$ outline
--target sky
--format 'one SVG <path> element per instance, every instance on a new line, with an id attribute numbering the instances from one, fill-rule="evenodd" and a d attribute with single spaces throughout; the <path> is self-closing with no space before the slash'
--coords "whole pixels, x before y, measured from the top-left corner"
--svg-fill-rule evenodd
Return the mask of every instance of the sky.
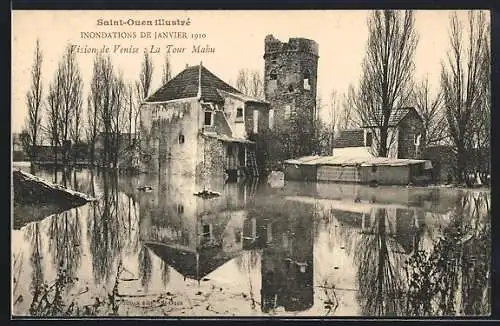
<path id="1" fill-rule="evenodd" d="M 187 48 L 183 53 L 174 53 L 170 56 L 174 76 L 187 66 L 201 63 L 226 82 L 235 82 L 238 69 L 255 69 L 264 72 L 264 37 L 270 34 L 284 42 L 293 37 L 302 37 L 315 40 L 319 45 L 318 80 L 318 94 L 325 104 L 334 89 L 340 97 L 346 92 L 350 84 L 356 85 L 361 75 L 361 65 L 365 52 L 368 34 L 367 22 L 368 10 L 263 11 L 25 11 L 13 10 L 12 17 L 12 132 L 20 132 L 27 115 L 26 96 L 30 83 L 30 72 L 36 40 L 39 39 L 43 56 L 42 77 L 45 97 L 58 63 L 67 44 L 99 48 L 108 46 L 112 52 L 117 45 L 121 48 L 135 47 L 139 49 L 138 53 L 110 53 L 113 61 L 128 82 L 138 80 L 143 48 L 160 47 L 160 53 L 152 53 L 154 68 L 152 90 L 161 87 L 162 66 L 167 45 Z M 427 77 L 432 88 L 438 89 L 441 66 L 449 46 L 448 28 L 450 11 L 440 10 L 416 11 L 415 28 L 420 37 L 415 56 L 415 77 L 417 81 Z M 187 20 L 191 20 L 189 26 L 100 26 L 97 21 L 120 20 Z M 92 75 L 93 54 L 78 53 L 78 61 L 84 83 L 84 103 L 86 103 L 87 91 Z M 132 39 L 95 39 L 82 38 L 82 32 L 135 32 L 137 37 Z M 155 39 L 154 34 L 164 32 L 186 32 L 189 39 Z M 215 53 L 191 53 L 193 44 L 215 48 Z M 140 32 L 151 32 L 152 38 L 141 38 Z M 466 12 L 460 12 L 458 17 L 465 18 Z M 319 114 L 325 119 L 328 113 L 324 111 Z M 197 34 L 204 39 L 192 39 Z"/>

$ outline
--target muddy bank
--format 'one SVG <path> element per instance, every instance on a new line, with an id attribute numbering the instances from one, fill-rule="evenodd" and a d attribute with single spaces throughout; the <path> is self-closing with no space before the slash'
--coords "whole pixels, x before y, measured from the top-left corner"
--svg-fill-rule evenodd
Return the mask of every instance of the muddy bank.
<path id="1" fill-rule="evenodd" d="M 43 179 L 20 170 L 13 170 L 14 217 L 14 228 L 17 229 L 29 222 L 39 220 L 47 216 L 65 211 L 72 208 L 80 206 L 95 200 L 95 199 L 85 194 L 77 192 L 59 185 L 53 184 Z"/>

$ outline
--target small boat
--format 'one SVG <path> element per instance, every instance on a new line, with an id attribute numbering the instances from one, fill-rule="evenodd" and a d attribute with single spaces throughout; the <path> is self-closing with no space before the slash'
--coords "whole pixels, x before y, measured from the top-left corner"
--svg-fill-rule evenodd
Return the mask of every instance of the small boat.
<path id="1" fill-rule="evenodd" d="M 143 191 L 148 192 L 153 190 L 152 186 L 140 186 L 142 187 L 138 187 L 136 188 L 140 191 Z"/>
<path id="2" fill-rule="evenodd" d="M 218 192 L 208 190 L 204 189 L 205 190 L 195 193 L 194 194 L 194 195 L 200 197 L 204 199 L 210 199 L 215 198 L 220 196 L 222 195 Z"/>

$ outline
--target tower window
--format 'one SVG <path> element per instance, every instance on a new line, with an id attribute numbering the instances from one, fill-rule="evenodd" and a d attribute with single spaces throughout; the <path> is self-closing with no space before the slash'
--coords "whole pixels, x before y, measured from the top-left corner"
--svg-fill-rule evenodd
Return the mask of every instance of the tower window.
<path id="1" fill-rule="evenodd" d="M 275 72 L 274 70 L 270 72 L 270 79 L 273 80 L 277 80 L 277 75 L 276 70 Z"/>
<path id="2" fill-rule="evenodd" d="M 258 110 L 254 110 L 253 113 L 253 132 L 256 133 L 258 132 L 258 122 L 259 112 Z"/>
<path id="3" fill-rule="evenodd" d="M 243 108 L 237 108 L 236 115 L 236 120 L 234 121 L 238 122 L 242 122 L 243 120 Z"/>
<path id="4" fill-rule="evenodd" d="M 311 89 L 310 80 L 310 75 L 308 71 L 306 71 L 304 72 L 304 76 L 303 85 L 305 90 L 309 90 Z"/>
<path id="5" fill-rule="evenodd" d="M 203 237 L 206 239 L 210 239 L 211 237 L 211 226 L 210 224 L 206 224 L 202 226 L 203 230 Z"/>
<path id="6" fill-rule="evenodd" d="M 183 214 L 184 212 L 184 206 L 182 204 L 178 204 L 177 206 L 177 210 L 178 214 Z"/>
<path id="7" fill-rule="evenodd" d="M 291 113 L 291 107 L 290 105 L 286 105 L 285 108 L 284 112 L 285 116 L 285 118 L 289 119 L 288 118 L 290 117 Z"/>
<path id="8" fill-rule="evenodd" d="M 178 138 L 178 142 L 179 144 L 183 144 L 185 141 L 185 136 L 183 134 L 179 134 Z"/>
<path id="9" fill-rule="evenodd" d="M 210 111 L 205 111 L 204 116 L 204 125 L 207 126 L 212 126 L 213 122 L 212 116 L 212 112 Z"/>
<path id="10" fill-rule="evenodd" d="M 270 109 L 269 112 L 269 129 L 272 129 L 274 125 L 274 109 Z"/>

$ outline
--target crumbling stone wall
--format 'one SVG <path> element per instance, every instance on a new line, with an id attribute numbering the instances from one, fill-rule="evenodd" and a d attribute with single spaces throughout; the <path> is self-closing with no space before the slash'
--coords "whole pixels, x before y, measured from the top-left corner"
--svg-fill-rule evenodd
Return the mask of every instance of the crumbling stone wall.
<path id="1" fill-rule="evenodd" d="M 199 144 L 200 145 L 199 160 L 196 166 L 196 176 L 202 178 L 203 180 L 215 176 L 221 176 L 224 174 L 226 167 L 226 146 L 223 142 L 216 139 L 204 136 L 205 137 L 200 137 Z"/>
<path id="2" fill-rule="evenodd" d="M 308 112 L 311 120 L 314 119 L 317 88 L 318 45 L 315 41 L 303 38 L 292 38 L 287 42 L 282 42 L 270 35 L 265 38 L 265 55 L 264 53 L 265 66 L 264 87 L 266 100 L 271 103 L 271 107 L 275 109 L 275 114 L 276 120 L 280 121 L 286 120 L 288 116 L 288 111 L 292 112 L 299 110 Z M 285 107 L 289 105 L 290 109 Z"/>
<path id="3" fill-rule="evenodd" d="M 311 141 L 303 142 L 293 142 L 296 148 L 287 152 L 302 155 L 310 154 L 313 150 L 314 128 L 313 122 L 316 115 L 317 75 L 318 55 L 318 45 L 315 41 L 303 38 L 292 38 L 287 42 L 282 42 L 269 34 L 265 40 L 265 52 L 264 56 L 265 64 L 264 89 L 266 100 L 271 103 L 271 107 L 274 111 L 275 129 L 282 133 L 287 134 L 289 139 L 305 139 Z"/>
<path id="4" fill-rule="evenodd" d="M 165 173 L 187 175 L 194 175 L 197 160 L 198 142 L 198 138 L 199 126 L 202 122 L 198 115 L 201 110 L 199 103 L 194 99 L 187 99 L 161 104 L 147 104 L 141 107 L 141 124 L 140 128 L 141 148 L 141 166 L 144 171 L 150 173 Z"/>

